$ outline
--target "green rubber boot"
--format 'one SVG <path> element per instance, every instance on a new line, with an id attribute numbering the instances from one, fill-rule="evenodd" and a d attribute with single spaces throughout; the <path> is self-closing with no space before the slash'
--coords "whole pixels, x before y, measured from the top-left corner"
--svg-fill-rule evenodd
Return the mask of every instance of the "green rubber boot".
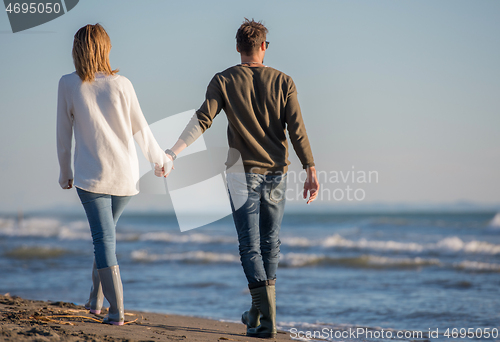
<path id="1" fill-rule="evenodd" d="M 265 281 L 265 284 L 250 289 L 253 304 L 260 313 L 260 325 L 254 328 L 248 327 L 247 330 L 247 336 L 251 337 L 266 338 L 275 338 L 277 333 L 276 324 L 276 305 L 275 284 L 274 280 Z"/>
<path id="2" fill-rule="evenodd" d="M 258 309 L 252 304 L 252 305 L 250 309 L 242 314 L 242 318 L 241 320 L 243 324 L 247 325 L 247 328 L 255 328 L 259 326 L 260 324 L 260 313 Z"/>

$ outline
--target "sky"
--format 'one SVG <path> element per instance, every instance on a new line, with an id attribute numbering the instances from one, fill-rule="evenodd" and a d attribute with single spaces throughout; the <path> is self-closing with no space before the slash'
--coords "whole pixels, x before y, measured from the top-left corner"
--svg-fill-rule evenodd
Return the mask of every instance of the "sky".
<path id="1" fill-rule="evenodd" d="M 25 31 L 12 33 L 6 12 L 0 13 L 0 212 L 55 210 L 79 206 L 76 192 L 59 189 L 55 130 L 57 87 L 60 76 L 74 71 L 71 55 L 73 35 L 82 26 L 101 22 L 112 40 L 111 65 L 132 81 L 146 119 L 151 123 L 201 106 L 208 83 L 214 74 L 240 62 L 235 48 L 235 32 L 245 17 L 263 21 L 269 30 L 265 64 L 289 74 L 296 83 L 303 115 L 318 170 L 322 172 L 322 193 L 315 206 L 330 209 L 339 205 L 385 204 L 398 205 L 469 203 L 494 206 L 500 203 L 500 42 L 500 1 L 385 1 L 160 1 L 85 0 L 60 18 Z M 161 210 L 171 202 L 156 195 L 139 194 L 128 207 L 138 210 Z M 213 146 L 226 144 L 226 120 L 221 114 L 204 137 Z M 337 200 L 331 195 L 335 189 L 344 189 L 362 189 L 363 200 Z M 378 176 L 368 183 L 337 180 L 340 175 L 355 172 L 356 176 L 373 171 Z M 291 150 L 291 172 L 299 172 L 302 167 Z M 291 201 L 291 205 L 304 206 L 302 201 Z"/>

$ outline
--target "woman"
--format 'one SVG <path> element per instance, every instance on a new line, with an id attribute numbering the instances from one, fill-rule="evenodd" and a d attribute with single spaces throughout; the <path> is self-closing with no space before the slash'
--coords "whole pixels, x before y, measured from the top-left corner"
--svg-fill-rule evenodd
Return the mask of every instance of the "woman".
<path id="1" fill-rule="evenodd" d="M 111 43 L 108 35 L 100 24 L 83 26 L 75 35 L 72 54 L 76 71 L 61 78 L 59 83 L 57 117 L 57 144 L 60 169 L 59 183 L 63 189 L 71 189 L 74 185 L 85 210 L 91 230 L 94 248 L 94 266 L 92 274 L 93 285 L 86 307 L 93 313 L 100 314 L 104 295 L 110 304 L 109 313 L 103 322 L 116 325 L 124 325 L 123 290 L 115 249 L 116 245 L 115 226 L 130 197 L 138 193 L 136 186 L 139 179 L 138 163 L 134 140 L 138 143 L 143 153 L 150 162 L 163 166 L 169 171 L 172 167 L 172 163 L 158 145 L 152 134 L 140 108 L 133 86 L 127 78 L 117 75 L 118 70 L 112 70 L 109 61 Z M 75 135 L 74 175 L 71 167 L 72 131 Z"/>

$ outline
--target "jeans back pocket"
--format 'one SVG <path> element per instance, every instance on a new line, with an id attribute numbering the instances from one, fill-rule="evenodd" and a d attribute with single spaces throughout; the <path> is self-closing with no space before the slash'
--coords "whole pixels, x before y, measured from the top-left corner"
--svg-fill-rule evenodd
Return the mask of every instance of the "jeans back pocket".
<path id="1" fill-rule="evenodd" d="M 286 191 L 286 186 L 287 174 L 279 176 L 274 176 L 272 180 L 272 182 L 270 194 L 270 200 L 276 203 L 280 203 L 285 197 Z"/>

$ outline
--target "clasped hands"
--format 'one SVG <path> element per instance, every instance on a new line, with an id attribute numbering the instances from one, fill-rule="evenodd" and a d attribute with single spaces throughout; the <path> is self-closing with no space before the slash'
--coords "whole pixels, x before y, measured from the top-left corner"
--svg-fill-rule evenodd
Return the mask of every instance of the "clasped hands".
<path id="1" fill-rule="evenodd" d="M 166 178 L 174 167 L 173 164 L 173 160 L 171 156 L 165 153 L 164 158 L 164 163 L 162 167 L 159 166 L 159 164 L 155 163 L 155 176 L 160 177 L 164 177 Z"/>

